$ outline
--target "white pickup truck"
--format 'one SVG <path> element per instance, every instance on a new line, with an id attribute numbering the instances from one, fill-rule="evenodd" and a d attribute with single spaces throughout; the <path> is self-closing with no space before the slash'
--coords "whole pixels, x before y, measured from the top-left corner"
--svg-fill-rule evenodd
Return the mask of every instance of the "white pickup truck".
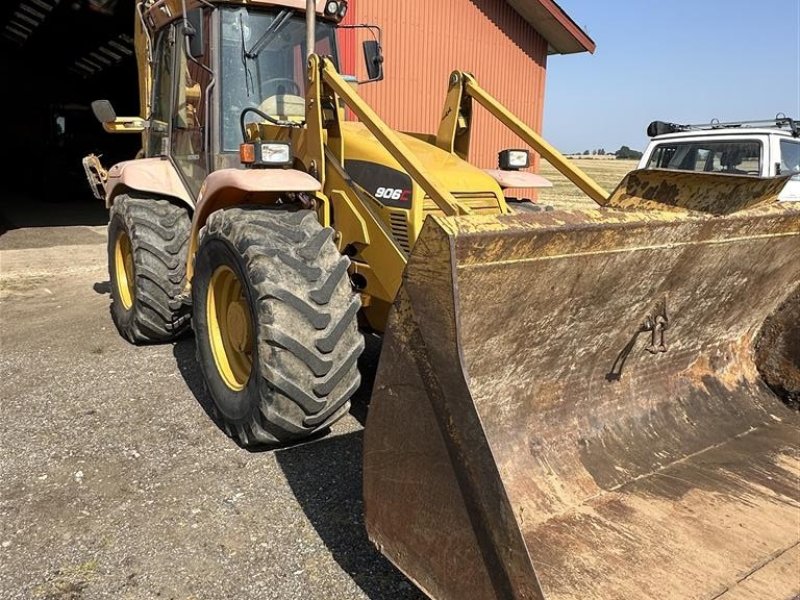
<path id="1" fill-rule="evenodd" d="M 788 174 L 799 174 L 789 181 L 779 197 L 781 201 L 800 201 L 800 123 L 781 115 L 770 121 L 755 121 L 732 123 L 713 122 L 706 125 L 681 125 L 656 121 L 648 126 L 648 135 L 651 139 L 639 165 L 640 169 L 660 168 L 769 177 Z"/>

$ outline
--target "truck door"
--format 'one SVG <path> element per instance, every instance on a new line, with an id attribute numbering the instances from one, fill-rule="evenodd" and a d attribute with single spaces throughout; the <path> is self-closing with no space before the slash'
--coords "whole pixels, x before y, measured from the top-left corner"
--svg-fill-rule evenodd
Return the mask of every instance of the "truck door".
<path id="1" fill-rule="evenodd" d="M 800 201 L 800 140 L 780 139 L 778 144 L 779 148 L 779 152 L 778 156 L 780 160 L 775 162 L 779 164 L 780 171 L 779 174 L 785 174 L 792 173 L 796 175 L 789 181 L 779 197 L 783 201 Z"/>

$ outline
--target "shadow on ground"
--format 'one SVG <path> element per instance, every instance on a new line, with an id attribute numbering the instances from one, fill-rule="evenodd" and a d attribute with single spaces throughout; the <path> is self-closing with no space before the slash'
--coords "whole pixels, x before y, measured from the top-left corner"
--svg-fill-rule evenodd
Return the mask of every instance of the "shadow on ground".
<path id="1" fill-rule="evenodd" d="M 187 336 L 173 345 L 173 353 L 180 372 L 184 380 L 197 401 L 212 421 L 221 426 L 214 415 L 211 400 L 203 382 L 203 377 L 196 359 L 196 348 L 194 338 Z M 381 341 L 379 337 L 374 335 L 366 335 L 366 349 L 359 359 L 359 367 L 362 377 L 362 384 L 352 399 L 350 413 L 361 425 L 365 425 L 368 407 L 375 378 L 381 347 Z M 99 282 L 95 284 L 94 289 L 98 294 L 110 292 L 110 284 L 106 282 Z"/>
<path id="2" fill-rule="evenodd" d="M 303 511 L 336 561 L 352 578 L 359 587 L 373 600 L 424 600 L 424 596 L 374 548 L 367 538 L 363 515 L 362 488 L 362 432 L 358 431 L 341 436 L 324 438 L 314 442 L 281 450 L 274 451 L 274 455 Z M 182 377 L 209 418 L 217 424 L 195 355 L 195 339 L 187 338 L 174 344 L 174 354 Z M 374 336 L 367 336 L 367 348 L 360 361 L 363 384 L 354 398 L 351 413 L 360 423 L 364 424 L 380 351 L 380 339 Z"/>
<path id="3" fill-rule="evenodd" d="M 91 198 L 87 198 L 88 192 L 84 190 L 79 200 L 71 199 L 65 199 L 59 194 L 44 198 L 23 194 L 12 194 L 0 201 L 0 235 L 10 230 L 21 228 L 85 226 L 105 226 L 108 222 L 108 212 L 102 201 Z"/>
<path id="4" fill-rule="evenodd" d="M 367 537 L 363 515 L 362 488 L 362 452 L 363 432 L 355 432 L 350 434 L 276 452 L 276 458 L 306 515 L 336 561 L 372 600 L 420 600 L 424 598 L 408 580 L 378 553 Z"/>
<path id="5" fill-rule="evenodd" d="M 206 389 L 201 371 L 196 359 L 196 347 L 194 338 L 187 336 L 176 342 L 173 347 L 173 354 L 182 377 L 198 403 L 210 420 L 218 426 L 221 435 L 225 435 L 221 425 L 214 412 L 212 401 Z"/>

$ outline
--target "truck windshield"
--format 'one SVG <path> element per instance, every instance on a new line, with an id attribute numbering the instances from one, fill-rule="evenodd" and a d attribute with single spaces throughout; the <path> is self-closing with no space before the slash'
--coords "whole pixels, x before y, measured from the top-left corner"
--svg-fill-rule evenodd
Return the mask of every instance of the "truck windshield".
<path id="1" fill-rule="evenodd" d="M 707 141 L 665 142 L 658 144 L 648 160 L 647 168 L 659 168 L 759 176 L 761 172 L 762 148 L 761 142 L 748 140 L 732 140 L 728 141 Z"/>
<path id="2" fill-rule="evenodd" d="M 785 175 L 790 173 L 795 175 L 800 174 L 800 142 L 785 140 L 781 140 L 780 145 L 781 154 L 780 173 L 781 174 Z"/>
<path id="3" fill-rule="evenodd" d="M 279 120 L 303 121 L 305 112 L 306 34 L 305 16 L 286 10 L 255 10 L 241 8 L 222 10 L 222 36 L 221 71 L 224 75 L 221 84 L 222 148 L 224 152 L 237 151 L 242 140 L 239 124 L 240 113 L 247 107 L 257 108 Z M 332 57 L 336 63 L 335 27 L 329 23 L 318 20 L 316 53 Z"/>

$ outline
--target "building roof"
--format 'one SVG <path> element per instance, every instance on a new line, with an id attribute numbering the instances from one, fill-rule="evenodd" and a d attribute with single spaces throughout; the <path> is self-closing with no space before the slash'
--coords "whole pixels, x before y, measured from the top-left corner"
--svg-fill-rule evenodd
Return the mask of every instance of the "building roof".
<path id="1" fill-rule="evenodd" d="M 568 54 L 586 52 L 594 53 L 597 45 L 579 25 L 553 0 L 506 0 L 510 5 L 548 41 L 548 54 Z"/>

